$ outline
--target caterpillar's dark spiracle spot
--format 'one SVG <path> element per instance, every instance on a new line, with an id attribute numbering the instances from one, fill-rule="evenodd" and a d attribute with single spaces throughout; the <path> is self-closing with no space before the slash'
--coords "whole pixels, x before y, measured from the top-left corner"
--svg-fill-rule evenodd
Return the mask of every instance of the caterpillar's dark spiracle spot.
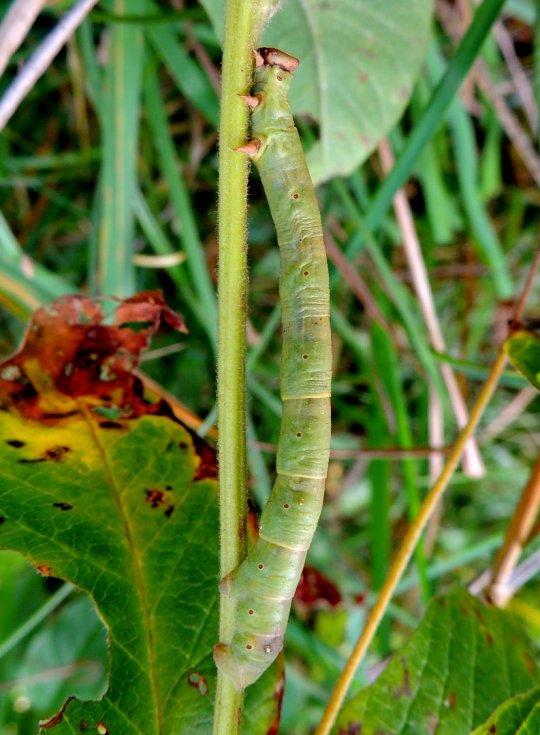
<path id="1" fill-rule="evenodd" d="M 241 689 L 256 681 L 281 651 L 291 603 L 320 514 L 328 465 L 330 434 L 331 348 L 330 340 L 328 272 L 318 205 L 288 101 L 288 91 L 297 60 L 276 49 L 261 49 L 256 58 L 255 86 L 251 95 L 259 101 L 252 109 L 252 136 L 257 145 L 242 146 L 241 150 L 252 157 L 259 171 L 276 228 L 281 256 L 280 295 L 283 325 L 281 373 L 282 423 L 277 455 L 277 479 L 261 518 L 259 538 L 249 555 L 236 570 L 222 581 L 221 591 L 236 601 L 237 610 L 249 610 L 249 615 L 238 615 L 232 640 L 218 643 L 213 654 L 218 668 L 231 679 L 236 689 Z"/>

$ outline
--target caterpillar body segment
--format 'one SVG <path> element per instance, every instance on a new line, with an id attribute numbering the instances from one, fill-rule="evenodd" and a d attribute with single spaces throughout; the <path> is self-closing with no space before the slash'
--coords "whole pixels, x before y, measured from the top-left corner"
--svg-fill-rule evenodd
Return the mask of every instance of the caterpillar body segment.
<path id="1" fill-rule="evenodd" d="M 236 629 L 231 641 L 215 646 L 214 657 L 218 668 L 232 680 L 236 689 L 241 689 L 256 681 L 281 651 L 291 604 L 322 507 L 330 444 L 331 345 L 330 338 L 328 273 L 318 205 L 288 101 L 288 91 L 297 60 L 275 49 L 261 49 L 256 56 L 255 86 L 247 102 L 252 108 L 252 141 L 241 149 L 253 158 L 260 174 L 277 232 L 281 267 L 279 291 L 282 311 L 283 339 L 281 366 L 281 391 L 283 414 L 276 462 L 277 478 L 261 518 L 259 538 L 246 558 L 234 572 L 221 581 L 222 593 L 234 597 L 236 604 Z"/>

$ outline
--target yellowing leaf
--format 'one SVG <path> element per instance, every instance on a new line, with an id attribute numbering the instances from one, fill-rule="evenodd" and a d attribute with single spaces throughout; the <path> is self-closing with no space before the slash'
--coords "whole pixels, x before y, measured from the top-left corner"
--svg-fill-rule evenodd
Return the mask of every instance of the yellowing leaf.
<path id="1" fill-rule="evenodd" d="M 42 726 L 43 732 L 67 733 L 94 732 L 127 735 L 166 735 L 210 732 L 216 681 L 211 651 L 217 639 L 218 521 L 215 452 L 175 418 L 166 402 L 149 400 L 132 370 L 162 318 L 182 330 L 182 322 L 165 306 L 160 295 L 152 292 L 124 302 L 112 302 L 113 312 L 106 317 L 100 303 L 77 296 L 65 297 L 34 314 L 22 350 L 0 366 L 0 548 L 23 552 L 41 573 L 69 580 L 91 595 L 108 629 L 111 661 L 108 692 L 100 702 L 69 701 Z M 264 686 L 274 687 L 275 672 Z M 267 715 L 270 721 L 277 716 L 275 710 Z"/>

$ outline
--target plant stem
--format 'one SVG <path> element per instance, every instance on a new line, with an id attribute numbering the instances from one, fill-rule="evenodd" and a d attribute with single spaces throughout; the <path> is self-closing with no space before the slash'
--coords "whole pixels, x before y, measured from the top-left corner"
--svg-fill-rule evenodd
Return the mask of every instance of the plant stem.
<path id="1" fill-rule="evenodd" d="M 492 572 L 492 577 L 487 590 L 487 598 L 499 607 L 505 606 L 514 592 L 508 587 L 522 551 L 534 526 L 540 504 L 540 458 L 538 458 L 534 465 L 529 479 L 525 487 L 507 528 L 504 541 L 495 559 Z"/>
<path id="2" fill-rule="evenodd" d="M 247 157 L 234 150 L 246 142 L 248 127 L 248 108 L 238 95 L 249 93 L 253 64 L 252 53 L 266 19 L 276 4 L 272 0 L 227 0 L 222 76 L 219 177 L 219 214 L 218 364 L 219 464 L 220 494 L 220 566 L 221 578 L 231 572 L 245 555 L 246 493 L 245 343 L 247 275 L 246 226 L 247 176 L 248 168 Z M 244 692 L 235 691 L 231 682 L 218 671 L 214 735 L 235 735 L 239 730 Z M 220 642 L 228 643 L 232 637 L 235 614 L 235 606 L 232 600 L 222 595 L 220 603 Z"/>

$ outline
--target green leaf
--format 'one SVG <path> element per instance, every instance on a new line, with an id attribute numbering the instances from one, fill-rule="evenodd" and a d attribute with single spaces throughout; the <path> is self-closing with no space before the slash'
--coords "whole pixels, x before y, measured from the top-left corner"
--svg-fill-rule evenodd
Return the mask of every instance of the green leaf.
<path id="1" fill-rule="evenodd" d="M 430 40 L 432 0 L 341 0 L 337 2 L 322 2 L 318 0 L 285 0 L 281 11 L 276 15 L 264 36 L 264 44 L 277 47 L 298 57 L 301 62 L 291 89 L 291 103 L 295 115 L 307 115 L 320 125 L 320 141 L 307 153 L 308 163 L 315 184 L 337 175 L 346 176 L 365 160 L 396 123 L 409 99 L 416 76 Z M 212 20 L 217 33 L 222 30 L 224 0 L 201 0 Z"/>
<path id="2" fill-rule="evenodd" d="M 540 390 L 540 336 L 536 333 L 524 330 L 519 330 L 506 340 L 504 347 L 506 353 L 513 366 L 528 379 L 534 387 Z"/>
<path id="3" fill-rule="evenodd" d="M 503 703 L 485 723 L 476 729 L 471 735 L 518 735 L 534 735 L 540 731 L 540 686 L 528 692 L 517 696 Z"/>
<path id="4" fill-rule="evenodd" d="M 401 735 L 468 735 L 473 728 L 486 720 L 498 705 L 510 697 L 534 686 L 540 680 L 531 645 L 518 621 L 512 614 L 486 606 L 460 589 L 446 598 L 434 598 L 421 625 L 401 651 L 393 659 L 374 684 L 350 700 L 339 717 L 337 733 L 360 732 L 364 735 L 386 734 Z"/>
<path id="5" fill-rule="evenodd" d="M 0 548 L 21 551 L 42 574 L 68 579 L 91 596 L 106 626 L 110 645 L 109 689 L 102 700 L 86 703 L 71 698 L 42 728 L 56 733 L 103 732 L 131 735 L 170 735 L 211 732 L 215 681 L 212 650 L 217 638 L 218 565 L 217 542 L 218 518 L 215 452 L 174 418 L 166 402 L 145 394 L 141 382 L 131 371 L 162 319 L 182 330 L 182 321 L 164 305 L 159 293 L 146 293 L 120 303 L 106 318 L 98 302 L 78 296 L 65 297 L 35 313 L 22 349 L 0 367 Z M 268 699 L 280 674 L 275 669 L 259 696 Z M 278 716 L 276 706 L 267 708 L 266 726 Z"/>

